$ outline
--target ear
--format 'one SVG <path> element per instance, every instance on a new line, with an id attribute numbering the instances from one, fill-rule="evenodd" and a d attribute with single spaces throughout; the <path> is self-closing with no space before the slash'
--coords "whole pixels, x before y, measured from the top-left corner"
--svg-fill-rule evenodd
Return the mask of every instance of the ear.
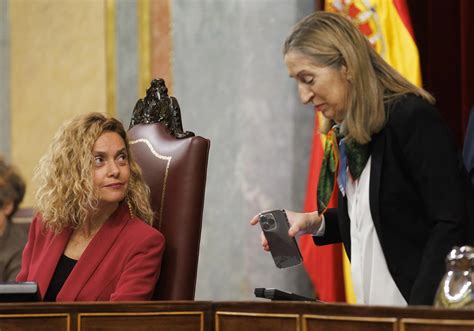
<path id="1" fill-rule="evenodd" d="M 349 71 L 347 67 L 344 65 L 342 65 L 340 69 L 340 74 L 341 72 L 342 77 L 350 82 L 352 80 L 352 76 Z"/>
<path id="2" fill-rule="evenodd" d="M 7 217 L 8 218 L 10 217 L 12 212 L 13 212 L 14 207 L 14 203 L 11 201 L 9 201 L 5 203 L 2 209 L 2 211 Z"/>

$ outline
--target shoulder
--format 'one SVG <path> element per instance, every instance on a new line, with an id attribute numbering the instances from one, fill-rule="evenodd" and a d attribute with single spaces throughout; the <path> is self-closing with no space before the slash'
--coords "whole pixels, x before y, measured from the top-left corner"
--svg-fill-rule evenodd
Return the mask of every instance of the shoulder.
<path id="1" fill-rule="evenodd" d="M 28 236 L 28 240 L 33 240 L 36 242 L 48 242 L 54 239 L 58 233 L 56 233 L 52 230 L 47 227 L 44 222 L 41 213 L 37 213 L 33 219 L 29 227 Z"/>
<path id="2" fill-rule="evenodd" d="M 31 223 L 31 226 L 36 227 L 42 227 L 43 225 L 43 218 L 41 214 L 42 213 L 38 213 L 40 212 L 36 213 Z"/>
<path id="3" fill-rule="evenodd" d="M 440 113 L 435 106 L 418 96 L 411 94 L 406 94 L 386 103 L 385 107 L 387 112 L 387 120 L 385 128 L 385 131 L 390 131 L 398 136 L 411 135 L 415 134 L 420 130 L 426 133 L 435 133 L 441 131 L 444 135 L 449 133 L 448 127 L 445 124 Z"/>
<path id="4" fill-rule="evenodd" d="M 149 240 L 153 241 L 158 242 L 164 241 L 164 236 L 157 229 L 150 225 L 146 223 L 142 220 L 137 218 L 133 218 L 128 222 L 126 231 L 128 239 L 139 241 Z"/>
<path id="5" fill-rule="evenodd" d="M 135 218 L 134 219 L 130 219 L 123 231 L 119 241 L 122 252 L 127 259 L 128 260 L 132 259 L 138 256 L 146 256 L 151 260 L 160 259 L 165 247 L 165 238 L 159 231 L 150 225 L 139 219 Z"/>
<path id="6" fill-rule="evenodd" d="M 407 94 L 390 101 L 385 105 L 388 117 L 388 125 L 405 125 L 411 122 L 421 120 L 432 118 L 436 118 L 440 119 L 440 115 L 435 106 L 418 96 L 411 94 Z"/>
<path id="7" fill-rule="evenodd" d="M 42 213 L 37 213 L 33 219 L 30 225 L 30 232 L 34 231 L 35 234 L 40 235 L 46 236 L 50 234 L 53 236 L 54 232 L 49 230 L 47 226 L 45 226 L 45 223 L 41 214 Z"/>

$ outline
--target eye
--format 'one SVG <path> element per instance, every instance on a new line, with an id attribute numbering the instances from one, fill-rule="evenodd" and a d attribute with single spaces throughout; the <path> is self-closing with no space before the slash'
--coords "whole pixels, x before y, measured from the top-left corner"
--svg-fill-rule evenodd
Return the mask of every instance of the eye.
<path id="1" fill-rule="evenodd" d="M 128 157 L 126 153 L 122 153 L 118 155 L 117 160 L 120 162 L 125 164 L 126 162 L 127 164 L 128 158 Z"/>
<path id="2" fill-rule="evenodd" d="M 310 85 L 314 83 L 314 78 L 315 77 L 307 75 L 309 76 L 302 76 L 300 80 L 301 80 L 301 82 L 305 84 Z"/>
<path id="3" fill-rule="evenodd" d="M 102 156 L 95 156 L 94 160 L 94 164 L 97 166 L 99 166 L 103 164 L 104 160 Z"/>

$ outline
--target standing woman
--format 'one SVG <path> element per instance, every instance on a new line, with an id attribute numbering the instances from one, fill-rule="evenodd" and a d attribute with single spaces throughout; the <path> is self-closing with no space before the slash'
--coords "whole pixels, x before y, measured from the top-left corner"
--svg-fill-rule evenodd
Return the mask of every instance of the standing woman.
<path id="1" fill-rule="evenodd" d="M 284 44 L 284 58 L 290 77 L 296 79 L 299 95 L 303 103 L 314 105 L 315 110 L 321 112 L 329 122 L 323 132 L 328 134 L 318 187 L 318 210 L 311 213 L 298 213 L 287 211 L 291 226 L 289 236 L 299 233 L 312 234 L 317 246 L 342 242 L 351 260 L 351 272 L 357 303 L 380 305 L 432 304 L 437 287 L 445 271 L 444 259 L 453 246 L 464 243 L 467 238 L 462 238 L 462 228 L 466 219 L 467 199 L 463 191 L 464 180 L 459 169 L 456 149 L 448 131 L 434 105 L 434 99 L 428 92 L 411 84 L 385 62 L 375 51 L 366 39 L 350 21 L 340 15 L 323 12 L 317 12 L 302 19 L 293 29 Z M 333 187 L 339 194 L 337 209 L 326 209 Z M 268 251 L 268 242 L 262 236 L 262 246 Z M 257 223 L 257 216 L 250 221 L 253 225 Z M 474 234 L 467 233 L 471 241 Z"/>
<path id="2" fill-rule="evenodd" d="M 132 158 L 124 127 L 119 121 L 98 112 L 79 116 L 64 124 L 55 136 L 47 154 L 41 159 L 35 175 L 39 187 L 36 194 L 38 213 L 31 224 L 28 242 L 23 253 L 22 267 L 16 281 L 37 281 L 44 301 L 111 301 L 150 300 L 159 276 L 164 245 L 164 238 L 160 232 L 152 227 L 152 212 L 149 202 L 149 189 L 144 182 L 139 167 Z"/>

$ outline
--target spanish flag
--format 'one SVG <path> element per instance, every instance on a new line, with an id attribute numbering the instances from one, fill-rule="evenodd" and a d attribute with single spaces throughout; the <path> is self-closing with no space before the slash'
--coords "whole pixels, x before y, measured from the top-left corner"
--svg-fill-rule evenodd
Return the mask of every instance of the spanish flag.
<path id="1" fill-rule="evenodd" d="M 406 0 L 357 0 L 353 1 L 347 0 L 326 0 L 325 9 L 327 11 L 339 13 L 350 19 L 357 25 L 359 29 L 368 39 L 380 55 L 393 67 L 401 73 L 404 77 L 417 86 L 421 86 L 421 77 L 418 51 L 415 42 Z"/>
<path id="2" fill-rule="evenodd" d="M 359 29 L 367 38 L 380 55 L 414 85 L 421 86 L 421 77 L 418 52 L 415 42 L 406 0 L 325 0 L 325 10 L 341 14 L 354 22 Z M 344 250 L 340 245 L 333 245 L 318 247 L 313 244 L 310 236 L 303 236 L 300 240 L 300 245 L 304 260 L 306 270 L 319 296 L 320 300 L 329 302 L 340 301 L 355 303 L 355 297 L 352 285 L 350 269 L 350 263 Z M 313 144 L 305 205 L 305 211 L 316 211 L 316 191 L 323 151 L 325 136 L 319 133 L 319 125 L 322 115 L 318 113 L 316 117 Z M 337 192 L 333 192 L 331 200 L 332 207 L 337 205 L 335 197 Z"/>
<path id="3" fill-rule="evenodd" d="M 307 273 L 315 289 L 316 295 L 320 300 L 327 302 L 346 302 L 345 298 L 343 268 L 343 253 L 342 244 L 319 246 L 315 246 L 311 235 L 300 236 L 299 245 Z M 304 210 L 308 212 L 317 210 L 317 191 L 318 181 L 326 136 L 321 134 L 319 130 L 320 124 L 324 120 L 321 113 L 317 112 L 315 118 L 312 147 L 309 170 L 307 189 Z M 328 207 L 332 208 L 337 206 L 337 191 L 333 191 Z"/>

